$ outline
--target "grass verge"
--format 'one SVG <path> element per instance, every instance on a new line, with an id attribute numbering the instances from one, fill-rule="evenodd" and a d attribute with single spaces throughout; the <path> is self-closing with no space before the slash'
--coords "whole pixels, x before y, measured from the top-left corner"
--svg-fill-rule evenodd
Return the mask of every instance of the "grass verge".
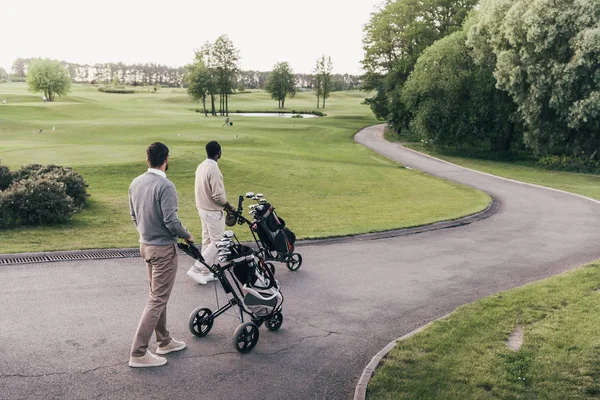
<path id="1" fill-rule="evenodd" d="M 598 359 L 600 344 L 597 316 L 600 311 L 600 263 L 592 263 L 551 278 L 494 295 L 474 303 L 460 307 L 447 318 L 433 323 L 431 327 L 396 346 L 377 370 L 367 389 L 367 399 L 597 399 L 600 395 L 600 363 Z M 510 350 L 505 343 L 516 327 L 521 327 L 524 334 L 523 346 L 517 351 Z"/>

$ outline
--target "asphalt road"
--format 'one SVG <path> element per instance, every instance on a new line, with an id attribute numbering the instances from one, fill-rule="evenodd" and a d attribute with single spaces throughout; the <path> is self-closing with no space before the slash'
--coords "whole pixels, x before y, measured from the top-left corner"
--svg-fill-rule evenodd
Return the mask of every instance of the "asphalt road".
<path id="1" fill-rule="evenodd" d="M 600 204 L 578 197 L 495 178 L 437 161 L 381 141 L 381 126 L 361 130 L 355 140 L 407 166 L 485 190 L 501 202 L 498 212 L 486 219 L 465 226 L 379 240 L 347 240 L 339 243 L 298 247 L 305 260 L 301 270 L 292 272 L 277 264 L 277 274 L 285 297 L 283 326 L 277 333 L 261 328 L 259 343 L 251 353 L 243 355 L 233 350 L 232 337 L 238 322 L 234 314 L 219 317 L 206 338 L 195 338 L 188 332 L 188 316 L 200 304 L 216 310 L 214 284 L 199 286 L 184 275 L 193 259 L 180 256 L 180 270 L 169 305 L 169 323 L 172 335 L 189 343 L 187 350 L 167 356 L 170 362 L 164 367 L 140 370 L 126 366 L 132 337 L 145 302 L 147 287 L 145 269 L 141 259 L 125 259 L 2 266 L 0 270 L 0 399 L 351 399 L 357 379 L 373 355 L 394 339 L 483 296 L 559 273 L 576 265 L 600 258 L 597 233 L 600 220 Z"/>

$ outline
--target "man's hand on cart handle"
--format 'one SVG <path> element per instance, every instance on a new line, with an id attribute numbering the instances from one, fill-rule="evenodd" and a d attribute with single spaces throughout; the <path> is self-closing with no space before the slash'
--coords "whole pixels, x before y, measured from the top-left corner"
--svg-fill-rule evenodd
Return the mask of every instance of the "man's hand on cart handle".
<path id="1" fill-rule="evenodd" d="M 184 241 L 188 244 L 193 244 L 195 241 L 195 239 L 191 233 L 190 234 L 187 238 L 184 239 Z"/>

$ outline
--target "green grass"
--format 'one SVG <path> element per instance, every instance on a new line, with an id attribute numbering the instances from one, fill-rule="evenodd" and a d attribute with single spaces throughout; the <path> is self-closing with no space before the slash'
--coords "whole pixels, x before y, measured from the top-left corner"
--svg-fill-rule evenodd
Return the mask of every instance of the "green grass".
<path id="1" fill-rule="evenodd" d="M 547 170 L 537 166 L 534 157 L 523 157 L 515 161 L 499 161 L 481 158 L 473 158 L 455 155 L 449 151 L 432 149 L 424 146 L 416 141 L 416 139 L 408 134 L 400 135 L 388 131 L 385 135 L 386 140 L 404 142 L 406 147 L 425 153 L 468 168 L 519 181 L 540 185 L 586 196 L 600 200 L 600 175 Z"/>
<path id="2" fill-rule="evenodd" d="M 146 170 L 145 149 L 151 142 L 162 141 L 170 147 L 171 161 L 168 176 L 176 184 L 180 201 L 179 214 L 182 221 L 198 237 L 202 229 L 194 205 L 193 185 L 196 166 L 205 158 L 204 144 L 216 139 L 223 145 L 223 157 L 220 163 L 229 200 L 235 202 L 238 195 L 249 191 L 262 192 L 301 239 L 387 230 L 455 218 L 482 210 L 491 200 L 481 192 L 408 170 L 356 144 L 352 138 L 360 128 L 377 123 L 368 108 L 361 104 L 365 94 L 357 91 L 332 93 L 325 111 L 328 117 L 295 119 L 230 116 L 233 126 L 223 126 L 224 117 L 208 117 L 192 111 L 200 106 L 191 102 L 183 89 L 162 88 L 156 93 L 113 94 L 99 92 L 95 86 L 74 85 L 69 96 L 59 98 L 53 103 L 43 103 L 40 96 L 28 93 L 25 84 L 7 83 L 0 86 L 0 99 L 6 99 L 9 104 L 0 107 L 0 161 L 13 169 L 29 163 L 52 163 L 72 167 L 83 175 L 89 185 L 90 204 L 68 224 L 54 227 L 1 230 L 0 253 L 137 246 L 137 234 L 128 216 L 127 189 L 132 179 Z M 277 104 L 263 91 L 230 96 L 230 110 L 277 110 Z M 286 101 L 287 109 L 315 110 L 313 93 L 302 92 Z M 249 238 L 249 229 L 239 226 L 234 229 L 243 240 Z"/>
<path id="3" fill-rule="evenodd" d="M 428 329 L 400 343 L 391 351 L 370 382 L 367 391 L 367 399 L 598 399 L 600 395 L 600 363 L 598 357 L 600 346 L 597 317 L 600 312 L 600 264 L 593 263 L 542 281 L 498 294 L 459 308 L 447 318 L 433 323 Z M 524 330 L 524 343 L 519 351 L 512 351 L 505 345 L 509 335 L 518 325 Z"/>

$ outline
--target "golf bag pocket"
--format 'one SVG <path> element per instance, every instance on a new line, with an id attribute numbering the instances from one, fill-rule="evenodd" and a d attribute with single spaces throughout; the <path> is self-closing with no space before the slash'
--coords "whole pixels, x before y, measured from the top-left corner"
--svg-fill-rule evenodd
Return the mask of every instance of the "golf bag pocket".
<path id="1" fill-rule="evenodd" d="M 279 230 L 274 236 L 273 240 L 273 244 L 277 253 L 283 255 L 295 252 L 294 251 L 294 243 L 296 240 L 296 236 L 293 232 L 286 228 Z"/>
<path id="2" fill-rule="evenodd" d="M 278 289 L 274 287 L 268 289 L 252 288 L 245 285 L 242 289 L 244 295 L 244 299 L 243 301 L 246 308 L 253 314 L 259 317 L 265 317 L 279 310 L 283 302 L 283 297 Z"/>

